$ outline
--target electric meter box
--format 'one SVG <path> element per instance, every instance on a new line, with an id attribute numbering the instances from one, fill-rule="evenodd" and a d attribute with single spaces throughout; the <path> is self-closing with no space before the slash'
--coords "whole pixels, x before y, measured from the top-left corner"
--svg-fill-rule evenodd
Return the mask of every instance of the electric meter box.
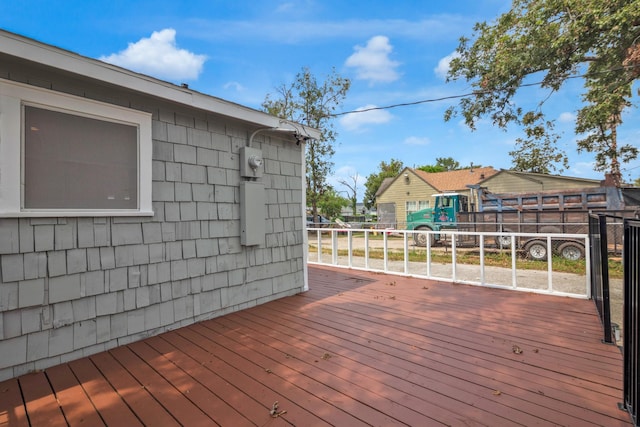
<path id="1" fill-rule="evenodd" d="M 240 210 L 241 244 L 246 246 L 265 245 L 265 224 L 266 220 L 265 189 L 263 183 L 254 181 L 244 181 L 240 183 Z"/>
<path id="2" fill-rule="evenodd" d="M 245 147 L 240 147 L 239 153 L 240 157 L 240 176 L 246 178 L 260 178 L 263 176 L 264 164 L 261 150 L 256 148 L 244 146 Z"/>

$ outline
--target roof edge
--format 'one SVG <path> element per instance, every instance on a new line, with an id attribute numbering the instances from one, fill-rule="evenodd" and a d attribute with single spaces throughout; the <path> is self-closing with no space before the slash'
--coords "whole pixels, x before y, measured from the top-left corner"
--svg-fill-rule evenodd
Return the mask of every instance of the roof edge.
<path id="1" fill-rule="evenodd" d="M 485 181 L 499 174 L 503 173 L 522 176 L 530 178 L 539 177 L 551 178 L 555 179 L 564 180 L 581 181 L 587 183 L 601 183 L 603 179 L 598 179 L 578 177 L 569 176 L 552 174 L 547 174 L 531 172 L 519 171 L 507 169 L 502 169 L 498 171 L 498 173 L 485 179 Z"/>
<path id="2" fill-rule="evenodd" d="M 91 58 L 26 37 L 0 29 L 0 52 L 77 75 L 89 76 L 97 80 L 191 107 L 196 108 L 251 123 L 261 127 L 270 128 L 276 128 L 281 127 L 281 119 L 260 111 L 180 86 L 95 59 Z M 320 130 L 295 123 L 294 127 L 301 127 L 306 135 L 314 139 L 320 139 Z"/>

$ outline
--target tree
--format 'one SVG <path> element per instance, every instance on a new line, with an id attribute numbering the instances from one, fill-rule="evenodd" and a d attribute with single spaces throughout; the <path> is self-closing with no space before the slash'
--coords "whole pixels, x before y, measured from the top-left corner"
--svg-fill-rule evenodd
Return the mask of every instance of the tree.
<path id="1" fill-rule="evenodd" d="M 445 172 L 446 170 L 445 166 L 435 164 L 437 165 L 425 165 L 417 167 L 416 169 L 419 170 L 429 173 L 434 173 Z"/>
<path id="2" fill-rule="evenodd" d="M 453 157 L 448 157 L 446 158 L 436 158 L 436 165 L 439 166 L 444 167 L 446 172 L 447 171 L 458 170 L 460 169 L 460 163 L 452 158 Z"/>
<path id="3" fill-rule="evenodd" d="M 547 130 L 553 131 L 555 125 L 550 121 L 544 121 L 544 116 L 540 113 L 528 113 L 523 116 L 523 123 L 527 138 L 516 138 L 516 149 L 508 153 L 513 159 L 514 170 L 526 172 L 541 173 L 547 174 L 557 170 L 560 174 L 563 169 L 560 169 L 555 165 L 560 162 L 564 168 L 569 168 L 568 161 L 566 154 L 556 146 L 556 142 L 560 137 L 552 132 L 547 132 Z"/>
<path id="4" fill-rule="evenodd" d="M 445 114 L 445 121 L 460 113 L 472 130 L 480 118 L 489 117 L 494 124 L 504 129 L 511 123 L 521 124 L 527 114 L 541 114 L 546 99 L 561 88 L 567 80 L 579 77 L 584 78 L 583 106 L 578 112 L 574 131 L 583 138 L 577 141 L 578 151 L 595 152 L 595 169 L 599 171 L 609 170 L 617 184 L 621 181 L 620 162 L 627 162 L 637 157 L 638 149 L 630 145 L 618 146 L 617 129 L 622 122 L 622 111 L 632 105 L 632 84 L 640 75 L 640 8 L 637 0 L 513 0 L 511 10 L 501 16 L 491 25 L 484 22 L 474 25 L 474 42 L 462 37 L 455 57 L 451 62 L 447 81 L 463 79 L 470 83 L 474 89 L 473 94 L 460 100 L 458 107 L 450 107 Z M 525 110 L 515 102 L 514 96 L 534 79 L 541 79 L 540 87 L 548 92 L 535 108 Z M 528 141 L 553 141 L 553 136 L 546 140 L 542 134 Z M 552 133 L 551 129 L 546 128 L 544 133 Z"/>
<path id="5" fill-rule="evenodd" d="M 331 158 L 335 152 L 333 146 L 338 134 L 333 130 L 332 114 L 341 104 L 345 98 L 351 84 L 349 79 L 343 78 L 336 73 L 335 68 L 323 82 L 319 82 L 306 66 L 296 76 L 293 82 L 289 84 L 283 84 L 276 89 L 276 98 L 267 95 L 262 105 L 265 111 L 280 118 L 303 124 L 319 130 L 322 136 L 317 140 L 309 140 L 306 144 L 306 187 L 307 203 L 311 205 L 314 222 L 318 219 L 318 205 L 330 187 L 327 183 L 327 177 L 332 173 L 333 165 Z"/>
<path id="6" fill-rule="evenodd" d="M 318 204 L 320 211 L 328 218 L 332 221 L 341 215 L 342 208 L 350 205 L 350 200 L 346 198 L 340 196 L 332 187 L 328 187 L 324 193 L 321 199 Z"/>
<path id="7" fill-rule="evenodd" d="M 461 169 L 459 162 L 455 160 L 451 157 L 445 158 L 436 158 L 436 165 L 425 165 L 415 168 L 428 173 L 434 173 L 443 172 Z"/>
<path id="8" fill-rule="evenodd" d="M 344 179 L 339 181 L 339 183 L 348 188 L 350 193 L 349 199 L 351 204 L 353 215 L 357 215 L 357 182 L 359 177 L 357 173 L 355 174 L 357 175 L 349 177 L 351 181 L 351 183 Z"/>
<path id="9" fill-rule="evenodd" d="M 380 163 L 378 172 L 369 175 L 365 184 L 365 189 L 364 203 L 366 208 L 370 209 L 376 205 L 376 194 L 380 186 L 385 178 L 392 178 L 398 175 L 404 167 L 402 162 L 400 160 L 392 159 L 389 163 L 383 161 Z"/>

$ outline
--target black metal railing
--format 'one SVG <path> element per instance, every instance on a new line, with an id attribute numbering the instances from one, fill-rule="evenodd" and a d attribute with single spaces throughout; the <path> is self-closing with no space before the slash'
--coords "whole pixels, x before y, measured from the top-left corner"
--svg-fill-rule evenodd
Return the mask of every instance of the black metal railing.
<path id="1" fill-rule="evenodd" d="M 591 275 L 590 279 L 591 287 L 591 294 L 597 308 L 602 324 L 604 333 L 603 342 L 612 344 L 614 342 L 612 334 L 611 321 L 611 312 L 608 259 L 607 215 L 599 215 L 589 214 L 590 257 L 591 261 Z"/>
<path id="2" fill-rule="evenodd" d="M 640 406 L 640 347 L 640 332 L 639 328 L 640 314 L 640 292 L 638 288 L 640 284 L 640 220 L 624 220 L 624 246 L 623 253 L 624 275 L 624 314 L 623 323 L 624 335 L 623 340 L 624 350 L 624 403 L 624 407 L 629 413 L 635 426 L 638 426 L 638 410 Z"/>

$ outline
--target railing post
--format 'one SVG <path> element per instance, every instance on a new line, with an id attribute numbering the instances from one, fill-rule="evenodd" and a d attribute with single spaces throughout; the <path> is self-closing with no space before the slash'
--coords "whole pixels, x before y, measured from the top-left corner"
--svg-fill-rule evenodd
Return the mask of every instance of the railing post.
<path id="1" fill-rule="evenodd" d="M 318 230 L 316 230 L 317 238 L 318 257 L 318 262 L 321 263 L 322 263 L 322 243 L 321 232 L 318 228 Z"/>
<path id="2" fill-rule="evenodd" d="M 516 239 L 515 235 L 511 235 L 511 251 L 512 273 L 512 284 L 515 290 L 517 287 L 517 256 L 515 248 L 516 246 Z"/>
<path id="3" fill-rule="evenodd" d="M 385 229 L 383 236 L 383 252 L 384 250 L 383 259 L 383 264 L 384 266 L 383 271 L 386 272 L 388 271 L 388 237 L 387 232 Z"/>
<path id="4" fill-rule="evenodd" d="M 547 266 L 548 282 L 547 287 L 548 285 L 548 290 L 553 290 L 553 251 L 551 236 L 547 236 Z"/>
<path id="5" fill-rule="evenodd" d="M 634 425 L 638 426 L 638 410 L 640 406 L 640 371 L 639 367 L 640 347 L 639 312 L 640 294 L 638 290 L 640 283 L 640 221 L 636 220 L 624 219 L 624 233 L 623 257 L 624 271 L 624 302 L 623 323 L 624 335 L 623 339 L 624 351 L 623 405 L 630 415 Z"/>
<path id="6" fill-rule="evenodd" d="M 607 223 L 607 216 L 603 215 L 599 215 L 600 243 L 600 249 L 601 259 L 597 261 L 601 261 L 602 283 L 602 291 L 603 315 L 604 341 L 606 343 L 614 343 L 612 335 L 611 326 L 610 298 L 609 283 L 608 254 Z"/>
<path id="7" fill-rule="evenodd" d="M 353 230 L 347 230 L 348 244 L 348 265 L 351 269 L 352 266 L 353 252 L 352 231 Z"/>
<path id="8" fill-rule="evenodd" d="M 485 265 L 484 242 L 485 242 L 483 233 L 479 237 L 480 262 L 480 270 L 481 284 L 485 286 Z"/>
<path id="9" fill-rule="evenodd" d="M 591 294 L 602 322 L 602 278 L 601 265 L 600 242 L 601 236 L 599 228 L 600 223 L 598 216 L 591 214 L 593 215 L 589 215 L 589 234 L 591 238 L 590 242 L 589 251 L 594 262 L 593 267 L 591 270 L 590 281 Z"/>
<path id="10" fill-rule="evenodd" d="M 364 241 L 365 247 L 364 251 L 365 261 L 365 269 L 369 269 L 369 231 L 367 228 L 364 232 Z"/>
<path id="11" fill-rule="evenodd" d="M 432 231 L 428 231 L 430 232 L 427 232 L 426 245 L 426 259 L 427 267 L 426 274 L 427 272 L 427 277 L 431 277 L 431 243 Z"/>
<path id="12" fill-rule="evenodd" d="M 585 258 L 585 280 L 586 294 L 588 299 L 592 299 L 592 290 L 590 285 L 591 281 L 590 282 L 591 274 L 591 252 L 589 249 L 591 245 L 591 237 L 589 233 L 584 241 L 584 245 L 585 251 L 584 250 Z"/>
<path id="13" fill-rule="evenodd" d="M 452 260 L 452 280 L 455 282 L 457 279 L 457 257 L 456 236 L 455 234 L 451 234 L 451 238 Z"/>
<path id="14" fill-rule="evenodd" d="M 404 272 L 405 274 L 409 274 L 409 262 L 408 241 L 408 236 L 407 231 L 403 231 L 403 241 L 404 261 Z"/>
<path id="15" fill-rule="evenodd" d="M 338 240 L 336 231 L 333 228 L 331 231 L 332 251 L 332 261 L 333 265 L 337 265 L 338 263 Z"/>

